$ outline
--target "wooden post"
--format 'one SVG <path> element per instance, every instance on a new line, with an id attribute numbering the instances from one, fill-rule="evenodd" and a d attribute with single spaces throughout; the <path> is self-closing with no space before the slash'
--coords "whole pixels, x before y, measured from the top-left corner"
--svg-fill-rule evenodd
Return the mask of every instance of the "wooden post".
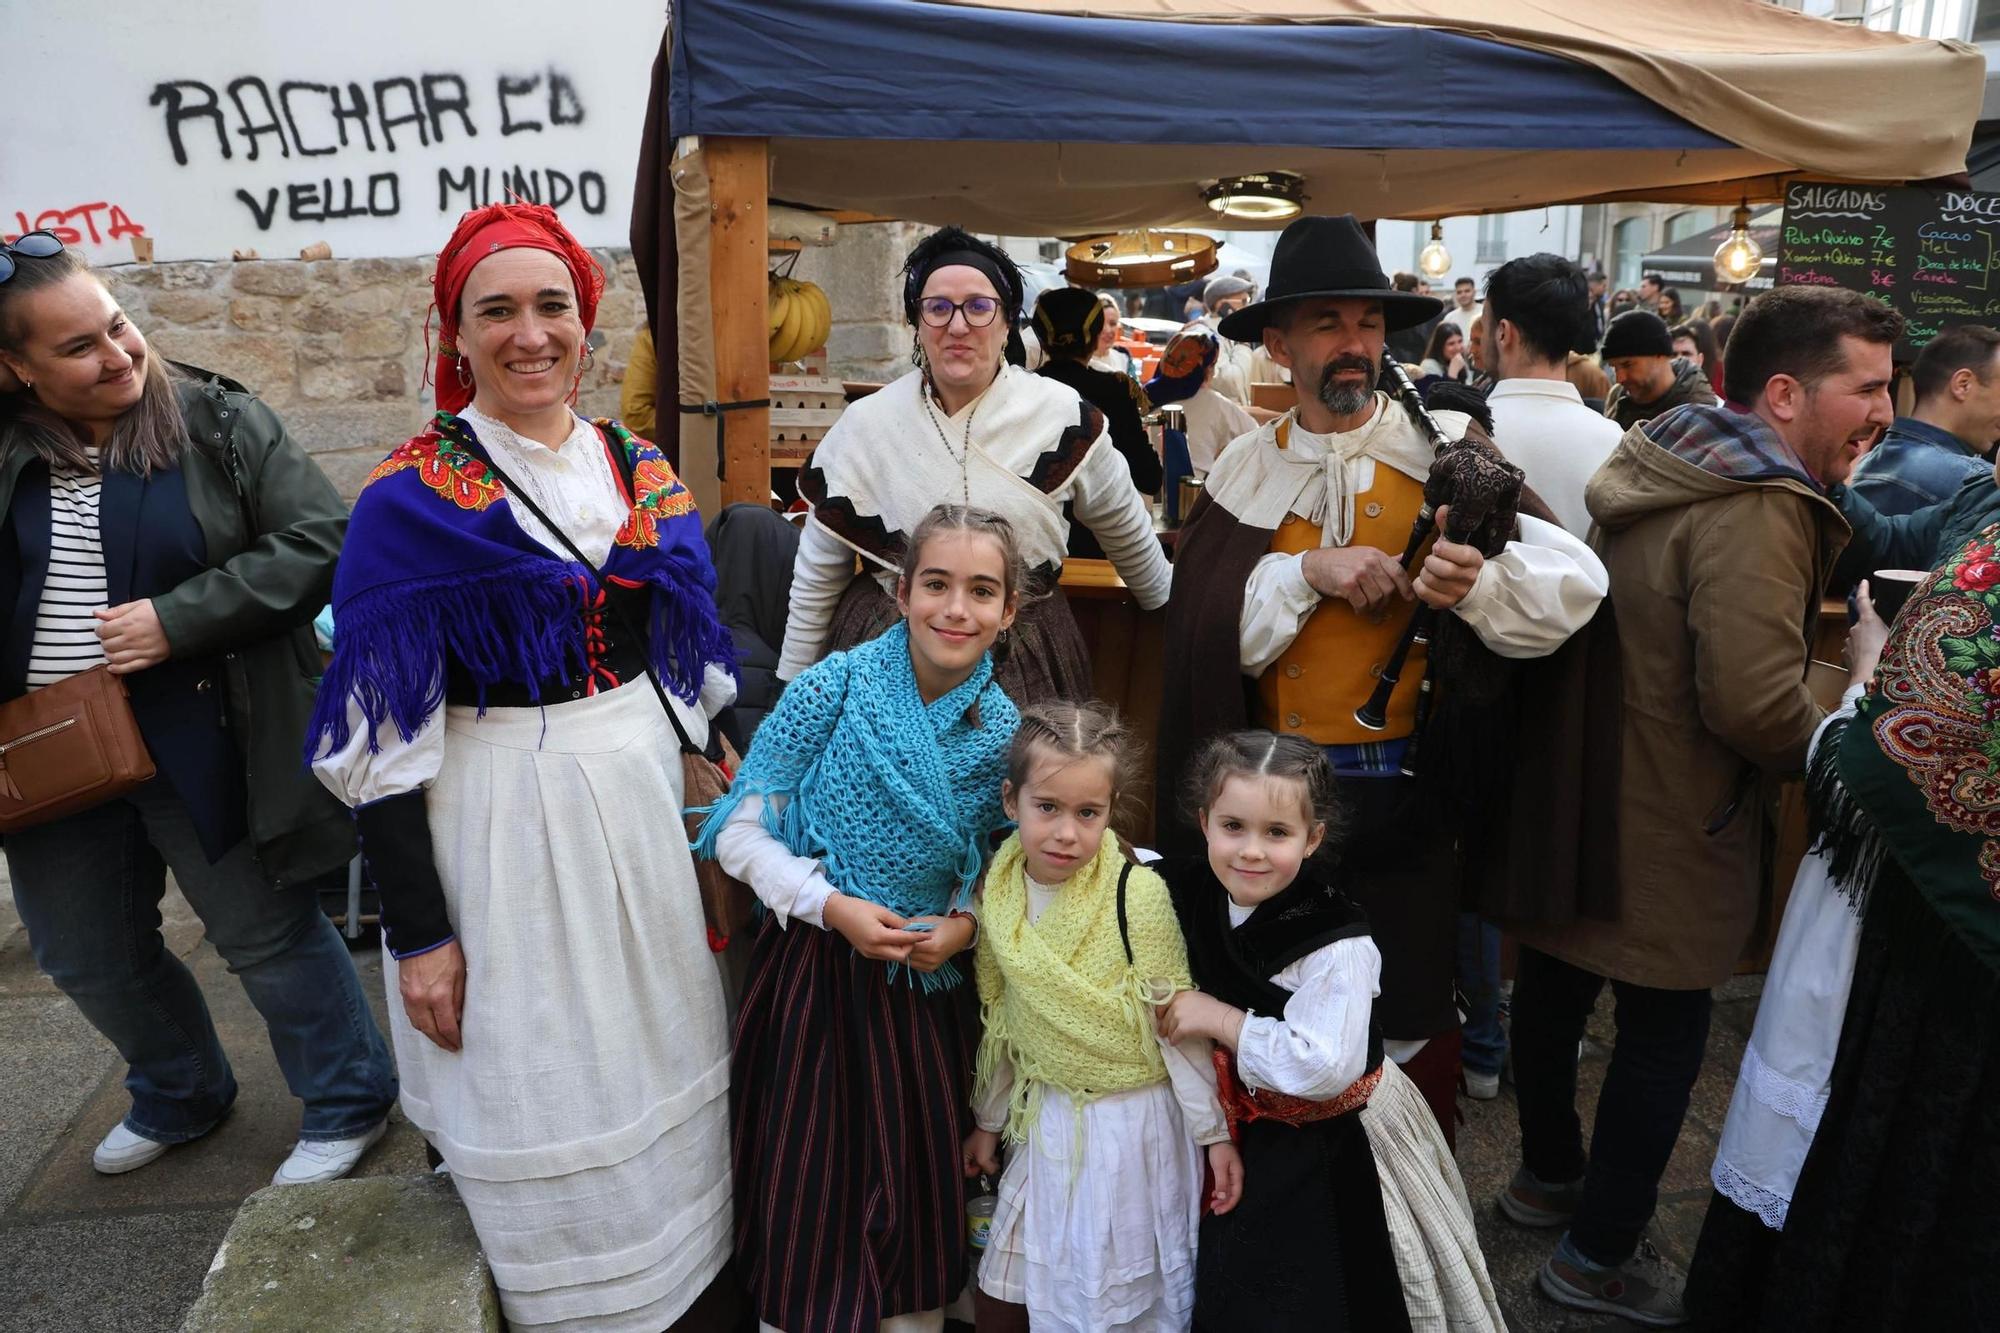
<path id="1" fill-rule="evenodd" d="M 769 397 L 769 361 L 767 317 L 767 140 L 760 138 L 710 138 L 703 141 L 711 188 L 710 280 L 716 373 L 716 400 L 720 403 L 764 401 Z M 723 413 L 721 503 L 768 503 L 770 491 L 769 407 L 735 409 Z"/>

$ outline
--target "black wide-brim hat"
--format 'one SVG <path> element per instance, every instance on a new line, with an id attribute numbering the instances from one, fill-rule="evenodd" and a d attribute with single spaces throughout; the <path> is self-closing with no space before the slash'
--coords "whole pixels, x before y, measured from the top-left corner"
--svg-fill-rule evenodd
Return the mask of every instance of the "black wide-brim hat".
<path id="1" fill-rule="evenodd" d="M 1364 229 L 1352 214 L 1337 216 L 1301 216 L 1286 227 L 1275 246 L 1265 298 L 1221 319 L 1217 331 L 1236 342 L 1255 342 L 1284 306 L 1306 298 L 1339 298 L 1381 301 L 1387 332 L 1417 326 L 1440 314 L 1445 306 L 1438 298 L 1394 290 Z"/>

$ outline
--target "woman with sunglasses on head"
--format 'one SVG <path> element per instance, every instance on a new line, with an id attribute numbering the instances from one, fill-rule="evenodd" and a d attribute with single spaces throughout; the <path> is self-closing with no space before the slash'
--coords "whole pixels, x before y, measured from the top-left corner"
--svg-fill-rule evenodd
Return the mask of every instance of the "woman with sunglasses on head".
<path id="1" fill-rule="evenodd" d="M 605 277 L 595 261 L 545 206 L 509 203 L 468 212 L 441 251 L 433 281 L 439 330 L 436 418 L 375 469 L 360 495 L 332 591 L 337 633 L 309 743 L 318 776 L 351 806 L 383 905 L 391 1020 L 406 1113 L 441 1155 L 472 1218 L 511 1328 L 627 1333 L 726 1328 L 732 1312 L 727 1033 L 720 975 L 712 957 L 683 823 L 679 734 L 705 744 L 711 715 L 735 694 L 726 636 L 713 605 L 714 576 L 692 498 L 659 453 L 614 422 L 583 420 L 571 408 Z"/>
<path id="2" fill-rule="evenodd" d="M 133 325 L 83 258 L 43 231 L 0 248 L 0 608 L 10 629 L 0 667 L 0 701 L 12 700 L 102 664 L 122 680 L 157 775 L 121 798 L 5 836 L 13 894 L 37 962 L 126 1060 L 131 1109 L 96 1148 L 92 1164 L 107 1175 L 134 1170 L 214 1128 L 228 1113 L 238 1088 L 196 979 L 160 935 L 167 869 L 262 1016 L 289 1090 L 305 1104 L 299 1142 L 273 1183 L 321 1182 L 346 1174 L 383 1132 L 398 1084 L 348 953 L 307 882 L 352 858 L 352 823 L 298 765 L 318 659 L 309 622 L 326 600 L 347 517 L 338 495 L 268 407 L 230 380 L 170 367 Z M 35 746 L 23 740 L 5 756 L 9 780 L 34 783 Z"/>
<path id="3" fill-rule="evenodd" d="M 1023 282 L 1006 253 L 956 227 L 946 227 L 915 246 L 905 265 L 904 310 L 915 332 L 915 370 L 847 408 L 799 474 L 799 487 L 812 509 L 801 536 L 778 675 L 787 682 L 828 653 L 871 639 L 897 621 L 893 583 L 911 530 L 939 502 L 968 505 L 1001 514 L 1013 525 L 1032 575 L 1017 619 L 998 659 L 997 680 L 1017 704 L 1092 697 L 1089 654 L 1058 585 L 1071 518 L 1092 532 L 1143 608 L 1162 606 L 1172 577 L 1129 467 L 1113 445 L 1103 414 L 1066 385 L 1027 372 L 1015 322 L 1022 316 Z"/>

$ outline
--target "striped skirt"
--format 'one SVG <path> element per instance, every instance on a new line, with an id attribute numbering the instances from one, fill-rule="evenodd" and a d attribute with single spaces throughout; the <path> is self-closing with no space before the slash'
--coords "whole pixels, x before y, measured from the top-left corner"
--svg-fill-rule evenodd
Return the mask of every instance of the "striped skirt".
<path id="1" fill-rule="evenodd" d="M 733 1133 L 738 1269 L 761 1321 L 789 1333 L 873 1333 L 883 1318 L 942 1308 L 964 1285 L 967 1255 L 964 1185 L 958 1164 L 977 1018 L 970 984 L 929 994 L 900 971 L 892 982 L 885 964 L 860 957 L 838 933 L 795 921 L 787 929 L 768 917 L 759 933 L 739 1022 L 732 1071 Z"/>

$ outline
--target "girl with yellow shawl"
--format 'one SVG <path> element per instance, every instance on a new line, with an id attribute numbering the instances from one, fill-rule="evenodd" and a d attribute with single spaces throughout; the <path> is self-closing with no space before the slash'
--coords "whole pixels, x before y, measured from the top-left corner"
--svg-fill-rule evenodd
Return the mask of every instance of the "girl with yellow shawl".
<path id="1" fill-rule="evenodd" d="M 1105 706 L 1051 703 L 1026 711 L 1009 753 L 1003 803 L 1020 828 L 1001 848 L 986 875 L 975 964 L 984 1025 L 973 1105 L 978 1128 L 964 1144 L 966 1174 L 997 1173 L 1000 1138 L 1011 1145 L 976 1289 L 980 1330 L 1089 1331 L 1115 1327 L 1140 1333 L 1183 1333 L 1191 1319 L 1205 1152 L 1215 1180 L 1211 1209 L 1226 1213 L 1241 1195 L 1242 1169 L 1217 1098 L 1210 1046 L 1204 1038 L 1169 1045 L 1156 1034 L 1152 1006 L 1191 986 L 1186 954 L 1168 890 L 1158 876 L 1127 861 L 1109 821 L 1132 759 L 1128 731 Z"/>

